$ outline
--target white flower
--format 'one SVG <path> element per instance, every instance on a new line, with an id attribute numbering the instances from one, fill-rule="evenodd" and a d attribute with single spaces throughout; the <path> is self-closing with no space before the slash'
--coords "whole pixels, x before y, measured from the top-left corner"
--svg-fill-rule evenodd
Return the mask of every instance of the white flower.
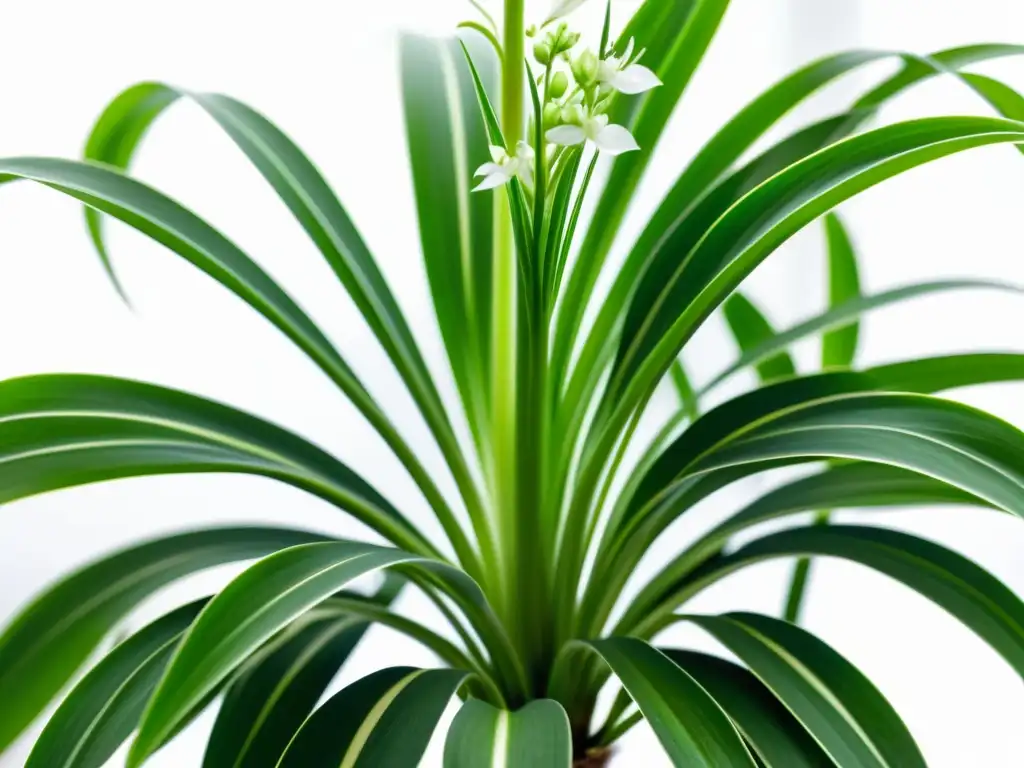
<path id="1" fill-rule="evenodd" d="M 635 139 L 627 129 L 622 126 L 608 123 L 608 116 L 583 114 L 579 119 L 579 125 L 571 124 L 562 125 L 549 129 L 546 133 L 547 140 L 553 143 L 566 146 L 579 144 L 587 141 L 591 143 L 599 150 L 613 156 L 639 149 Z"/>
<path id="2" fill-rule="evenodd" d="M 477 169 L 475 176 L 482 176 L 486 177 L 472 191 L 477 191 L 491 189 L 502 185 L 517 176 L 527 185 L 532 187 L 534 163 L 534 150 L 525 140 L 517 143 L 515 155 L 509 155 L 504 148 L 491 145 L 490 150 L 492 161 L 484 164 Z"/>
<path id="3" fill-rule="evenodd" d="M 635 63 L 629 63 L 633 47 L 633 41 L 631 38 L 622 57 L 609 56 L 599 62 L 597 76 L 598 82 L 605 84 L 624 94 L 631 95 L 642 93 L 663 84 L 653 71 L 642 65 Z"/>
<path id="4" fill-rule="evenodd" d="M 587 0 L 554 0 L 553 4 L 546 23 L 559 18 L 563 17 L 567 15 L 583 4 Z"/>

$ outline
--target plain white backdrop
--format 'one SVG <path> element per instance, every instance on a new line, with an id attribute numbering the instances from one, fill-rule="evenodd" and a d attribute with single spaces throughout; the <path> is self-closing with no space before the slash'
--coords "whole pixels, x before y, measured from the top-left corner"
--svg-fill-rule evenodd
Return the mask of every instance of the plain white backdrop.
<path id="1" fill-rule="evenodd" d="M 78 155 L 93 118 L 118 91 L 139 80 L 161 79 L 187 88 L 227 92 L 268 114 L 316 160 L 362 229 L 440 376 L 445 370 L 422 273 L 397 86 L 396 35 L 400 29 L 444 33 L 471 11 L 462 0 L 297 0 L 287 3 L 183 0 L 173 3 L 48 1 L 5 5 L 1 17 L 7 34 L 0 50 L 0 155 Z M 19 183 L 0 190 L 0 377 L 50 371 L 101 372 L 151 380 L 239 405 L 303 433 L 352 464 L 426 526 L 422 506 L 394 460 L 319 372 L 257 315 L 191 267 L 124 226 L 109 226 L 114 259 L 134 302 L 134 313 L 118 302 L 91 253 L 77 205 L 50 191 Z M 827 561 L 816 568 L 805 623 L 862 668 L 895 704 L 936 768 L 1019 766 L 1018 724 L 1024 709 L 1024 688 L 1008 666 L 955 621 L 908 590 L 857 566 Z M 712 51 L 673 121 L 641 201 L 622 234 L 625 243 L 686 159 L 733 111 L 796 65 L 837 48 L 864 46 L 925 52 L 970 41 L 1024 42 L 1024 5 L 1007 0 L 734 0 Z M 36 591 L 70 568 L 142 536 L 225 522 L 278 522 L 360 537 L 367 533 L 330 507 L 290 489 L 251 478 L 210 476 L 130 480 L 59 493 L 7 505 L 0 515 L 0 621 L 10 617 Z M 299 229 L 244 158 L 198 109 L 175 105 L 149 135 L 133 171 L 211 220 L 258 260 L 296 296 L 397 413 L 415 443 L 427 442 L 410 404 L 341 289 Z M 862 254 L 864 287 L 872 292 L 913 280 L 956 275 L 998 277 L 1024 284 L 1024 261 L 1019 225 L 1024 195 L 1024 158 L 1005 146 L 954 157 L 884 185 L 843 208 Z M 966 294 L 919 302 L 871 316 L 863 325 L 862 363 L 949 350 L 1024 350 L 1024 306 L 1018 298 Z M 1024 595 L 1024 525 L 991 512 L 924 509 L 871 516 L 872 522 L 914 531 L 974 557 Z M 812 226 L 752 278 L 751 291 L 781 326 L 812 313 L 822 302 L 821 234 Z M 774 563 L 732 578 L 700 598 L 695 609 L 779 611 L 788 565 Z M 427 652 L 387 630 L 375 629 L 337 681 L 343 683 L 383 665 L 434 663 Z M 983 112 L 983 106 L 950 81 L 921 86 L 886 111 L 885 119 L 955 112 Z M 1024 426 L 1021 387 L 1001 386 L 955 394 Z M 181 768 L 198 765 L 209 715 L 156 757 L 151 765 Z M 697 340 L 688 360 L 698 377 L 709 376 L 733 351 L 713 326 Z M 232 569 L 221 569 L 161 594 L 128 623 L 136 626 L 173 602 L 221 584 Z M 800 112 L 803 119 L 843 104 L 860 88 L 891 71 L 883 66 L 842 82 Z M 641 726 L 623 741 L 623 766 L 667 766 L 649 730 Z M 724 511 L 703 509 L 677 528 L 645 567 Z M 983 69 L 1024 87 L 1024 59 Z M 0 759 L 2 768 L 22 766 L 35 730 Z M 696 634 L 681 631 L 665 641 L 713 646 Z M 798 361 L 811 367 L 818 350 L 811 343 L 798 348 Z M 405 597 L 402 609 L 430 618 L 422 602 Z M 577 18 L 596 35 L 596 14 L 583 11 Z M 623 19 L 638 1 L 614 0 Z M 440 765 L 436 743 L 423 765 Z M 548 3 L 533 4 L 538 20 Z"/>

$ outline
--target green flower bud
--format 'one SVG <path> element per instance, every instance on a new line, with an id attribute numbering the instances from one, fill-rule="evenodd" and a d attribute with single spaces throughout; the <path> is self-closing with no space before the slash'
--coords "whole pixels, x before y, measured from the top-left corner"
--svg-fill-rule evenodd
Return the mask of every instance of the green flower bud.
<path id="1" fill-rule="evenodd" d="M 571 67 L 574 77 L 579 85 L 584 88 L 588 88 L 596 84 L 599 65 L 599 61 L 596 55 L 589 49 L 582 52 L 576 59 L 572 61 Z"/>
<path id="2" fill-rule="evenodd" d="M 536 35 L 537 31 L 536 25 L 531 25 L 525 30 L 525 34 L 528 38 L 532 38 Z"/>
<path id="3" fill-rule="evenodd" d="M 547 103 L 543 109 L 542 121 L 544 129 L 549 129 L 558 125 L 561 123 L 562 108 L 558 105 L 551 103 Z"/>
<path id="4" fill-rule="evenodd" d="M 561 98 L 565 93 L 568 87 L 568 78 L 564 72 L 555 72 L 552 76 L 548 85 L 547 97 L 553 99 Z"/>
<path id="5" fill-rule="evenodd" d="M 533 51 L 535 59 L 541 64 L 547 66 L 551 61 L 551 47 L 547 44 L 542 42 L 534 45 Z"/>
<path id="6" fill-rule="evenodd" d="M 562 123 L 570 125 L 582 125 L 583 115 L 582 107 L 578 104 L 570 104 L 562 107 L 560 117 Z"/>

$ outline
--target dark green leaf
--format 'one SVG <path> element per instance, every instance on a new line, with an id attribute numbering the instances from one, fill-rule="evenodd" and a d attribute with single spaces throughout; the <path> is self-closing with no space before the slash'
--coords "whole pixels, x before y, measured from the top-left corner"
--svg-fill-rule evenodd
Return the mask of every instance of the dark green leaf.
<path id="1" fill-rule="evenodd" d="M 691 651 L 662 648 L 658 649 L 694 678 L 722 707 L 767 768 L 834 768 L 834 764 L 794 716 L 753 673 L 729 661 L 705 654 Z"/>
<path id="2" fill-rule="evenodd" d="M 478 699 L 470 699 L 461 708 L 452 723 L 446 739 L 444 761 L 445 768 L 569 768 L 572 761 L 572 741 L 568 717 L 559 703 L 549 699 L 534 700 L 514 713 L 498 709 Z"/>
<path id="3" fill-rule="evenodd" d="M 449 701 L 466 678 L 466 673 L 455 670 L 421 670 L 405 667 L 395 667 L 379 671 L 352 684 L 331 698 L 306 721 L 291 743 L 278 768 L 414 768 L 418 766 L 433 733 Z"/>
<path id="4" fill-rule="evenodd" d="M 0 416 L 5 424 L 0 437 L 0 503 L 53 490 L 117 478 L 171 473 L 236 472 L 266 476 L 283 481 L 333 502 L 391 540 L 422 552 L 437 552 L 389 502 L 348 467 L 297 435 L 236 409 L 189 394 L 149 384 L 99 376 L 59 374 L 24 377 L 0 382 Z"/>
<path id="5" fill-rule="evenodd" d="M 314 612 L 298 620 L 300 627 L 245 669 L 230 686 L 208 741 L 203 764 L 208 768 L 274 768 L 292 738 L 365 633 L 369 623 L 360 617 L 348 617 L 326 612 L 319 616 Z M 402 582 L 389 576 L 381 590 L 371 600 L 385 606 L 397 594 Z"/>
<path id="6" fill-rule="evenodd" d="M 734 293 L 723 305 L 725 319 L 740 349 L 741 354 L 746 353 L 775 336 L 775 331 L 759 309 L 742 293 Z M 791 357 L 786 352 L 780 352 L 769 357 L 762 358 L 756 365 L 758 376 L 763 381 L 795 375 L 796 369 Z"/>
<path id="7" fill-rule="evenodd" d="M 605 661 L 635 702 L 654 731 L 674 765 L 710 768 L 753 766 L 754 761 L 730 720 L 711 696 L 689 675 L 672 662 L 662 653 L 640 640 L 622 637 L 612 637 L 587 644 Z"/>
<path id="8" fill-rule="evenodd" d="M 321 540 L 321 536 L 296 530 L 267 528 L 224 528 L 191 532 L 151 541 L 116 553 L 74 572 L 41 594 L 16 616 L 0 638 L 0 700 L 6 703 L 0 709 L 0 751 L 7 747 L 45 708 L 122 618 L 157 590 L 189 574 L 221 564 L 259 557 L 296 544 Z"/>
<path id="9" fill-rule="evenodd" d="M 739 613 L 720 617 L 690 616 L 688 620 L 705 629 L 745 663 L 809 731 L 840 768 L 925 768 L 925 762 L 911 736 L 895 711 L 869 680 L 845 659 L 816 637 L 793 625 L 767 616 Z"/>
<path id="10" fill-rule="evenodd" d="M 101 768 L 136 727 L 146 703 L 182 636 L 206 602 L 205 599 L 182 607 L 162 617 L 128 638 L 106 656 L 77 684 L 60 705 L 37 740 L 25 768 Z"/>

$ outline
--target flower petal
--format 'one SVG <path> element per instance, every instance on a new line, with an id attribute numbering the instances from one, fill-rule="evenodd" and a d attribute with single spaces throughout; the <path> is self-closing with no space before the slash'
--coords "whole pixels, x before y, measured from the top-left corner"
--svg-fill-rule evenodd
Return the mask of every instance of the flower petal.
<path id="1" fill-rule="evenodd" d="M 506 148 L 494 145 L 490 145 L 489 148 L 490 155 L 494 163 L 501 163 L 507 156 Z"/>
<path id="2" fill-rule="evenodd" d="M 474 176 L 485 176 L 502 171 L 502 166 L 494 162 L 490 162 L 482 165 L 478 168 L 474 174 Z"/>
<path id="3" fill-rule="evenodd" d="M 562 125 L 550 129 L 546 132 L 545 136 L 549 142 L 565 146 L 576 145 L 581 143 L 585 140 L 586 135 L 582 127 L 573 125 Z"/>
<path id="4" fill-rule="evenodd" d="M 472 191 L 480 191 L 492 189 L 507 183 L 511 178 L 502 171 L 492 173 L 480 182 Z"/>
<path id="5" fill-rule="evenodd" d="M 610 155 L 618 155 L 630 151 L 639 150 L 639 146 L 630 132 L 622 126 L 613 124 L 602 128 L 594 138 L 594 142 L 598 149 Z"/>
<path id="6" fill-rule="evenodd" d="M 663 84 L 652 70 L 643 65 L 633 64 L 618 72 L 611 78 L 610 82 L 619 92 L 629 95 L 642 93 Z"/>
<path id="7" fill-rule="evenodd" d="M 550 11 L 547 22 L 564 16 L 570 13 L 583 4 L 587 0 L 555 0 Z"/>

